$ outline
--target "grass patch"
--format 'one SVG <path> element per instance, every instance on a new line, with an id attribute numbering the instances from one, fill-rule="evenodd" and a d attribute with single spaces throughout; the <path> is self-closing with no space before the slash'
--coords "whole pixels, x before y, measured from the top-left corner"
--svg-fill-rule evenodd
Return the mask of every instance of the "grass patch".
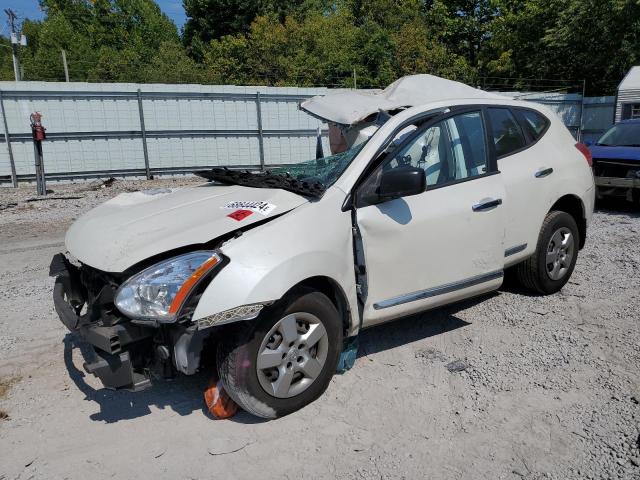
<path id="1" fill-rule="evenodd" d="M 21 378 L 17 376 L 12 377 L 0 377 L 0 399 L 5 397 L 13 385 L 15 385 Z"/>
<path id="2" fill-rule="evenodd" d="M 21 378 L 17 376 L 11 377 L 0 377 L 0 399 L 4 398 L 12 387 L 14 385 L 18 382 Z M 0 409 L 0 421 L 9 419 L 9 414 L 4 410 Z M 0 477 L 0 479 L 4 477 Z"/>

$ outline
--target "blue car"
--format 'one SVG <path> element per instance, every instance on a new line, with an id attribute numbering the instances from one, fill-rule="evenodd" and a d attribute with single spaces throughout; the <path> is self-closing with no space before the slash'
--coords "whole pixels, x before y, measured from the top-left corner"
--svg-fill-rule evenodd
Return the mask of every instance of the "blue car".
<path id="1" fill-rule="evenodd" d="M 609 129 L 597 142 L 589 147 L 593 158 L 593 169 L 597 191 L 597 197 L 612 196 L 622 197 L 640 204 L 640 119 L 632 119 L 619 122 Z"/>

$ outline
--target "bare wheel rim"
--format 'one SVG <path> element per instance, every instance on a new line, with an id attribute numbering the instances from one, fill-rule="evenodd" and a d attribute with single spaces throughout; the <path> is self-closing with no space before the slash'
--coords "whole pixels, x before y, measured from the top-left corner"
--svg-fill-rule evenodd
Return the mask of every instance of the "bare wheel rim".
<path id="1" fill-rule="evenodd" d="M 289 398 L 300 394 L 309 388 L 321 373 L 327 358 L 329 342 L 326 329 L 318 317 L 306 312 L 299 312 L 285 316 L 274 325 L 265 336 L 258 351 L 256 363 L 257 376 L 260 384 L 267 393 L 277 398 Z"/>
<path id="2" fill-rule="evenodd" d="M 575 252 L 575 245 L 574 238 L 570 230 L 565 227 L 561 227 L 554 232 L 550 239 L 547 247 L 545 263 L 547 273 L 550 279 L 555 280 L 559 280 L 566 276 L 570 268 Z"/>

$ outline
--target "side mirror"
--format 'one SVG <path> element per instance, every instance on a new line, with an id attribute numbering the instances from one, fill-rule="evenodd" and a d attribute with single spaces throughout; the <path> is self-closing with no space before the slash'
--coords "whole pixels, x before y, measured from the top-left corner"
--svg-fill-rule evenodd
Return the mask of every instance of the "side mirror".
<path id="1" fill-rule="evenodd" d="M 422 193 L 426 190 L 426 175 L 424 169 L 410 166 L 405 166 L 386 171 L 382 173 L 378 193 L 380 199 L 384 201 L 402 197 L 416 195 Z"/>

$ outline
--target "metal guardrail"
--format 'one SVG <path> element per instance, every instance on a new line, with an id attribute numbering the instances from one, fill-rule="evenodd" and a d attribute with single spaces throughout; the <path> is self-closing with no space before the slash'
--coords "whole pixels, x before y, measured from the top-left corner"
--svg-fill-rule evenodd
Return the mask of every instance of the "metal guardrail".
<path id="1" fill-rule="evenodd" d="M 56 132 L 47 133 L 47 142 L 75 140 L 120 139 L 141 139 L 144 158 L 144 168 L 115 170 L 54 173 L 47 173 L 45 178 L 53 180 L 87 178 L 97 178 L 110 175 L 122 175 L 145 176 L 149 179 L 155 174 L 172 174 L 188 173 L 206 168 L 207 166 L 155 168 L 150 167 L 147 138 L 191 138 L 214 137 L 257 137 L 259 145 L 260 170 L 265 170 L 264 137 L 290 137 L 313 136 L 317 134 L 317 129 L 263 129 L 262 108 L 262 101 L 276 101 L 297 102 L 314 96 L 302 94 L 246 93 L 169 92 L 145 92 L 139 90 L 117 92 L 109 91 L 24 91 L 18 90 L 0 91 L 0 106 L 4 128 L 4 138 L 0 138 L 0 142 L 7 145 L 11 167 L 11 176 L 0 176 L 0 184 L 10 182 L 17 188 L 18 181 L 31 181 L 36 175 L 17 175 L 11 142 L 27 142 L 32 140 L 32 133 L 9 133 L 3 99 L 40 99 L 44 100 L 65 99 L 124 99 L 137 100 L 140 130 Z M 256 101 L 257 129 L 146 130 L 144 119 L 143 100 L 170 100 L 173 99 L 239 101 Z M 229 168 L 256 168 L 256 166 L 234 165 Z"/>

